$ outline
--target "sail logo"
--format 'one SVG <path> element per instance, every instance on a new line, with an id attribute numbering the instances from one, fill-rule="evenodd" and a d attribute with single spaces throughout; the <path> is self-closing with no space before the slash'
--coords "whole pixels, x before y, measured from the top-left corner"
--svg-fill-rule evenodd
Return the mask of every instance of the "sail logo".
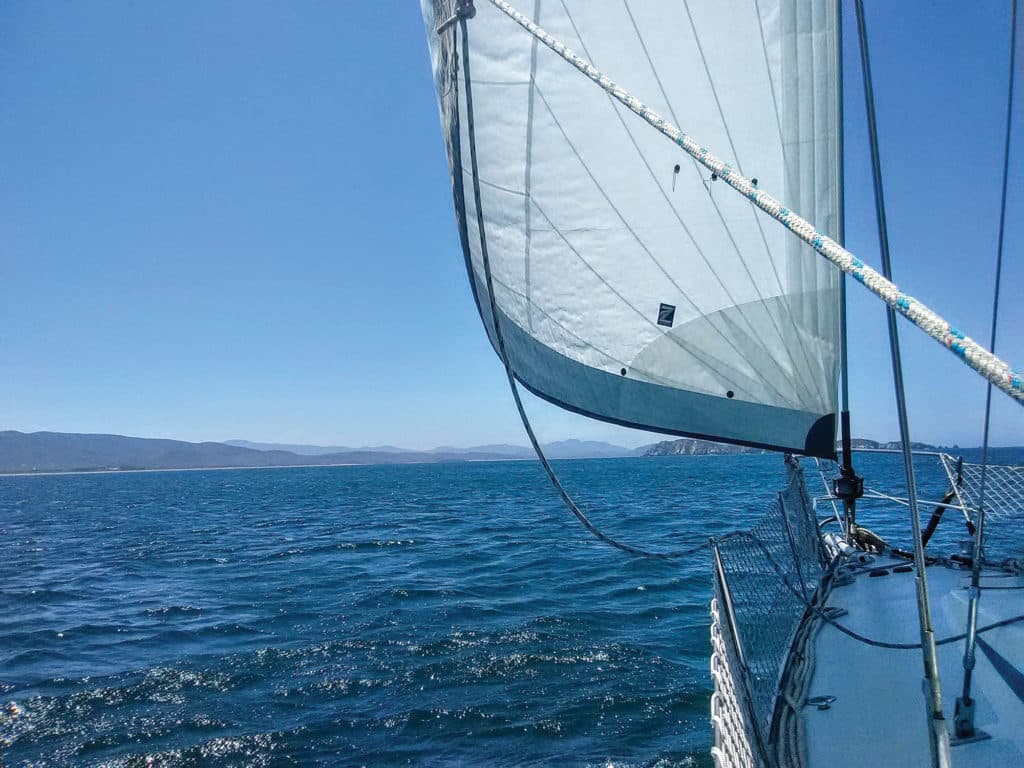
<path id="1" fill-rule="evenodd" d="M 657 324 L 663 326 L 671 328 L 673 324 L 676 307 L 672 305 L 661 303 L 659 308 L 658 315 Z"/>

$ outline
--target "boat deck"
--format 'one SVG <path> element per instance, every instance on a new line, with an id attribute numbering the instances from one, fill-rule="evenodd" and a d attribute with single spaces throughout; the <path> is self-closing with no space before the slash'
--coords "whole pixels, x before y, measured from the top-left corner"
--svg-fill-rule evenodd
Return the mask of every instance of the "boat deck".
<path id="1" fill-rule="evenodd" d="M 883 649 L 859 641 L 824 623 L 814 641 L 814 671 L 806 696 L 835 696 L 828 710 L 805 705 L 803 718 L 808 765 L 861 768 L 865 765 L 930 766 L 920 650 Z M 972 694 L 976 701 L 976 726 L 992 737 L 952 746 L 953 766 L 1024 766 L 1024 621 L 980 634 Z M 866 637 L 892 643 L 919 643 L 914 573 L 906 569 L 908 562 L 880 556 L 857 572 L 852 583 L 833 587 L 826 605 L 847 610 L 838 623 Z M 970 572 L 935 564 L 927 568 L 936 641 L 965 632 Z M 979 607 L 979 627 L 1024 613 L 1024 578 L 985 570 Z M 939 665 L 945 715 L 951 732 L 955 702 L 962 685 L 964 640 L 939 645 Z M 886 575 L 870 574 L 886 569 Z"/>

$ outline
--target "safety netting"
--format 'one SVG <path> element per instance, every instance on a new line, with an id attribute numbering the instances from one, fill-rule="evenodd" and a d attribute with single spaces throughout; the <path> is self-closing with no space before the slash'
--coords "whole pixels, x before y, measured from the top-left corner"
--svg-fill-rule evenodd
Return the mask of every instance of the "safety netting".
<path id="1" fill-rule="evenodd" d="M 977 526 L 979 508 L 984 507 L 985 523 L 983 531 L 983 556 L 986 563 L 1024 570 L 1024 466 L 1016 465 L 971 463 L 943 453 L 940 458 L 951 487 L 960 505 Z"/>
<path id="2" fill-rule="evenodd" d="M 826 561 L 812 502 L 807 491 L 801 467 L 795 459 L 789 459 L 787 485 L 776 497 L 765 516 L 750 530 L 731 534 L 714 542 L 715 608 L 723 617 L 714 616 L 720 637 L 717 643 L 729 651 L 721 653 L 715 662 L 719 676 L 730 676 L 730 686 L 746 694 L 736 698 L 740 705 L 747 704 L 741 716 L 730 718 L 733 723 L 742 722 L 747 729 L 747 741 L 754 756 L 758 753 L 757 744 L 768 744 L 780 683 L 794 638 L 824 573 Z M 736 740 L 735 734 L 722 734 L 716 721 L 716 741 L 724 745 Z"/>

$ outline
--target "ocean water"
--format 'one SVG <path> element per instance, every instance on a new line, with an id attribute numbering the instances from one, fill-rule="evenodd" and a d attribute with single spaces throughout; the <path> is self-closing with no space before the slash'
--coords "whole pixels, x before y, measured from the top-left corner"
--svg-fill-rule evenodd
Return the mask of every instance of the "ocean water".
<path id="1" fill-rule="evenodd" d="M 592 539 L 564 509 L 534 461 L 495 463 L 104 474 L 0 478 L 0 765 L 208 766 L 335 765 L 478 765 L 709 766 L 709 561 L 706 550 L 684 561 L 668 563 L 629 557 Z M 656 549 L 685 548 L 757 521 L 785 477 L 779 456 L 762 456 L 558 461 L 555 467 L 598 524 L 629 543 Z M 861 521 L 897 542 L 908 542 L 906 514 L 862 509 Z M 898 490 L 899 457 L 871 454 L 860 463 L 875 484 Z M 936 498 L 945 483 L 933 461 L 922 463 L 922 496 Z M 943 522 L 949 542 L 960 535 L 957 523 Z M 812 494 L 821 488 L 809 472 Z"/>

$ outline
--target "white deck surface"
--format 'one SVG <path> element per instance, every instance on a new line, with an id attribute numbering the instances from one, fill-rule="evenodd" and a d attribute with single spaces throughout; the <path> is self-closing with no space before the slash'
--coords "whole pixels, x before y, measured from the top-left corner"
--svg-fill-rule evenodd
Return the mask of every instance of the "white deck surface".
<path id="1" fill-rule="evenodd" d="M 864 645 L 826 624 L 815 641 L 816 666 L 807 696 L 835 695 L 836 701 L 823 712 L 810 705 L 803 709 L 809 767 L 929 766 L 921 650 L 890 650 Z M 953 766 L 1024 767 L 1024 704 L 979 647 L 972 694 L 976 701 L 976 724 L 993 738 L 952 747 Z M 850 613 L 838 619 L 841 624 L 870 638 L 899 643 L 920 642 L 913 573 L 891 573 L 873 578 L 862 572 L 853 584 L 833 588 L 827 605 L 845 608 Z M 927 568 L 936 640 L 965 632 L 970 572 L 937 565 Z M 1021 587 L 1017 589 L 984 589 L 979 604 L 979 626 L 1024 613 L 1024 578 L 986 572 L 981 586 Z M 954 706 L 962 685 L 963 640 L 938 647 L 945 718 L 952 733 Z M 1024 672 L 1024 621 L 984 633 L 981 638 L 1019 672 Z M 904 561 L 879 557 L 870 568 L 908 564 Z"/>

